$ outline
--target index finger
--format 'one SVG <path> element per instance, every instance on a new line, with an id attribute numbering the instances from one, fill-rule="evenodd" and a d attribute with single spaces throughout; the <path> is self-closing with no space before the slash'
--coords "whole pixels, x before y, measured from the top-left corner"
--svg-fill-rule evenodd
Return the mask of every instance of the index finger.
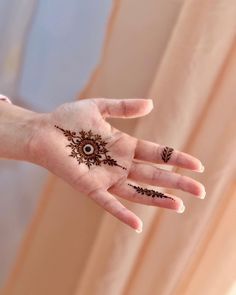
<path id="1" fill-rule="evenodd" d="M 137 140 L 134 158 L 140 160 L 161 164 L 164 164 L 176 166 L 188 169 L 199 172 L 204 172 L 204 167 L 200 160 L 194 157 L 189 154 L 176 150 L 170 147 L 143 140 Z"/>
<path id="2" fill-rule="evenodd" d="M 153 103 L 151 99 L 134 98 L 124 99 L 99 98 L 94 98 L 91 100 L 93 100 L 99 109 L 101 113 L 104 117 L 125 118 L 134 118 L 146 115 L 147 114 L 153 109 Z"/>

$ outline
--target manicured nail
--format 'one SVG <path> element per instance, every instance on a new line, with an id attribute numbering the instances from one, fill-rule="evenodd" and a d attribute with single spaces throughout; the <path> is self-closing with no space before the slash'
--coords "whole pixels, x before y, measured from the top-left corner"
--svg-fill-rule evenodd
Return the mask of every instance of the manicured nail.
<path id="1" fill-rule="evenodd" d="M 154 105 L 153 104 L 153 99 L 149 98 L 146 100 L 148 100 L 150 104 L 152 109 L 153 109 Z"/>
<path id="2" fill-rule="evenodd" d="M 138 229 L 134 230 L 138 233 L 141 233 L 143 228 L 143 223 L 142 221 Z"/>
<path id="3" fill-rule="evenodd" d="M 206 192 L 205 189 L 199 197 L 200 199 L 204 199 L 206 195 Z"/>
<path id="4" fill-rule="evenodd" d="M 177 212 L 179 213 L 183 213 L 185 211 L 185 207 L 183 203 L 182 205 L 178 210 Z"/>
<path id="5" fill-rule="evenodd" d="M 204 172 L 205 168 L 201 163 L 201 166 L 199 170 L 199 172 Z"/>
<path id="6" fill-rule="evenodd" d="M 142 229 L 137 229 L 135 230 L 137 233 L 141 233 L 142 231 Z"/>

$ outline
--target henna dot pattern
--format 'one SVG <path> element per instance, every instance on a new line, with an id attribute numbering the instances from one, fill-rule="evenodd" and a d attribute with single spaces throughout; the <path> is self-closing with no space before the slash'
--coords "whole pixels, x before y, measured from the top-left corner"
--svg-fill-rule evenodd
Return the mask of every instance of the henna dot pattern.
<path id="1" fill-rule="evenodd" d="M 116 166 L 121 168 L 127 170 L 126 168 L 118 164 L 117 161 L 112 158 L 108 153 L 109 152 L 106 147 L 107 143 L 103 140 L 101 136 L 97 134 L 93 134 L 91 130 L 87 132 L 83 130 L 80 131 L 78 135 L 74 131 L 66 130 L 56 125 L 53 126 L 62 131 L 67 138 L 70 143 L 66 147 L 71 147 L 71 152 L 70 157 L 76 158 L 79 164 L 85 163 L 89 168 L 94 165 L 97 166 L 104 164 L 111 166 Z"/>
<path id="2" fill-rule="evenodd" d="M 133 185 L 128 183 L 128 185 L 132 187 L 140 194 L 150 196 L 153 198 L 155 197 L 162 198 L 170 199 L 174 201 L 175 201 L 172 197 L 166 196 L 166 195 L 162 193 L 157 191 L 144 188 L 142 188 L 138 186 Z"/>
<path id="3" fill-rule="evenodd" d="M 172 153 L 174 150 L 174 149 L 169 147 L 165 147 L 162 151 L 161 155 L 162 159 L 165 163 L 167 163 L 171 157 Z"/>

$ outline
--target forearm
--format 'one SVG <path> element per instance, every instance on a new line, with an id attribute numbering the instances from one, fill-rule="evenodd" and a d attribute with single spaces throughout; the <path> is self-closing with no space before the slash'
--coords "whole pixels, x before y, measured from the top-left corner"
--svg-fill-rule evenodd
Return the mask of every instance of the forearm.
<path id="1" fill-rule="evenodd" d="M 30 141 L 33 135 L 33 131 L 35 118 L 37 113 L 34 112 L 15 105 L 0 101 L 0 158 L 4 158 L 13 159 L 19 160 L 30 161 L 30 151 L 29 149 Z"/>

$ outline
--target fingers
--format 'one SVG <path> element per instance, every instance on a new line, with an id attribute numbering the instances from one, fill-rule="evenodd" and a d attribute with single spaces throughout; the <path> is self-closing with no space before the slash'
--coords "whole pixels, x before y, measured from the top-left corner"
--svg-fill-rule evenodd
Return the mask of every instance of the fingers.
<path id="1" fill-rule="evenodd" d="M 206 193 L 203 185 L 199 182 L 189 177 L 185 176 L 155 167 L 151 165 L 142 163 L 137 163 L 133 162 L 130 169 L 129 173 L 128 178 L 139 182 L 146 183 L 151 185 L 179 189 L 188 192 L 197 196 L 200 198 L 204 198 Z"/>
<path id="2" fill-rule="evenodd" d="M 169 147 L 164 146 L 151 142 L 143 140 L 137 140 L 137 143 L 134 158 L 140 160 L 147 161 L 155 163 L 172 165 L 192 170 L 199 172 L 203 172 L 204 168 L 201 162 L 196 158 L 186 153 L 175 150 Z"/>
<path id="3" fill-rule="evenodd" d="M 149 113 L 153 108 L 153 103 L 151 99 L 112 99 L 100 98 L 96 98 L 92 100 L 95 102 L 99 109 L 103 117 L 112 117 L 129 118 L 133 118 L 143 116 Z"/>
<path id="4" fill-rule="evenodd" d="M 138 232 L 142 232 L 142 222 L 133 212 L 129 210 L 124 206 L 110 193 L 109 192 L 102 189 L 97 189 L 92 191 L 89 195 L 93 200 L 107 211 L 120 220 L 134 229 Z"/>
<path id="5" fill-rule="evenodd" d="M 109 189 L 110 192 L 120 197 L 133 202 L 152 206 L 156 206 L 160 207 L 174 210 L 180 213 L 182 213 L 183 212 L 185 208 L 181 199 L 170 194 L 163 194 L 155 190 L 143 189 L 137 185 L 134 185 L 127 181 L 126 181 L 121 184 L 114 186 Z"/>

